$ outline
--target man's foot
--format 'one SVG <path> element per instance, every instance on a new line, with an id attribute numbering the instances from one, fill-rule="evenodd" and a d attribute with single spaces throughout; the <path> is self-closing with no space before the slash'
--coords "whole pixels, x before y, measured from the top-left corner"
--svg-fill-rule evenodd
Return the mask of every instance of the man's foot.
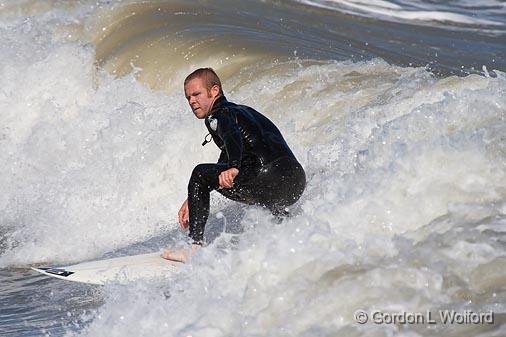
<path id="1" fill-rule="evenodd" d="M 188 259 L 190 257 L 190 253 L 192 254 L 196 252 L 200 247 L 200 245 L 194 244 L 192 244 L 191 249 L 186 248 L 176 249 L 166 249 L 162 250 L 161 255 L 162 258 L 169 260 L 181 262 L 185 263 Z"/>
<path id="2" fill-rule="evenodd" d="M 181 262 L 185 263 L 187 261 L 188 257 L 188 249 L 166 249 L 162 251 L 161 256 L 163 258 L 169 260 Z"/>

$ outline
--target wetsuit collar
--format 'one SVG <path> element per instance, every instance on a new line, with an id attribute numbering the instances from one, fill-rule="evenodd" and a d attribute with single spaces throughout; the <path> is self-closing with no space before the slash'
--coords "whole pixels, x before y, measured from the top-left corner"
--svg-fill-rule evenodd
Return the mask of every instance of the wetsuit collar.
<path id="1" fill-rule="evenodd" d="M 223 95 L 222 95 L 216 99 L 208 116 L 210 116 L 221 109 L 228 102 L 225 96 Z"/>

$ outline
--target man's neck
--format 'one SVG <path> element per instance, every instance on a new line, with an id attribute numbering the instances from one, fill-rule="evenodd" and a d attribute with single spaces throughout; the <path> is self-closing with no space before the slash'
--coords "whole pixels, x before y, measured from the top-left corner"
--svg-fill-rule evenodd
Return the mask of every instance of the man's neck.
<path id="1" fill-rule="evenodd" d="M 224 95 L 219 95 L 217 96 L 216 96 L 211 106 L 209 111 L 208 116 L 212 115 L 223 103 L 226 99 Z"/>

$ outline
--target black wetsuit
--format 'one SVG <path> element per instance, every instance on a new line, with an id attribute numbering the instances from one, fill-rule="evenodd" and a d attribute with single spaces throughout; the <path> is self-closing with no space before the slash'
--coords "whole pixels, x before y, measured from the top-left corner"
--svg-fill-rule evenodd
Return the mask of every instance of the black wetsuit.
<path id="1" fill-rule="evenodd" d="M 304 191 L 306 181 L 304 171 L 283 138 L 279 130 L 267 117 L 247 106 L 235 104 L 227 101 L 225 97 L 221 96 L 215 102 L 209 115 L 205 120 L 205 124 L 214 141 L 222 151 L 217 164 L 199 164 L 193 170 L 188 187 L 188 192 L 190 236 L 196 243 L 201 244 L 203 240 L 204 230 L 209 214 L 210 192 L 216 190 L 227 198 L 244 203 L 260 205 L 268 208 L 273 214 L 278 216 L 284 214 L 284 209 L 298 200 Z M 223 171 L 233 167 L 237 168 L 240 173 L 235 177 L 233 188 L 219 188 L 219 174 Z"/>

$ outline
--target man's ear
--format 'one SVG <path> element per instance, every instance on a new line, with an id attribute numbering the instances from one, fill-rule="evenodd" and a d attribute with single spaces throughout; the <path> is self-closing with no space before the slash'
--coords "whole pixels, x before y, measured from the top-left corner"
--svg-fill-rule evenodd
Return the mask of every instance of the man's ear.
<path id="1" fill-rule="evenodd" d="M 211 89 L 211 93 L 212 97 L 214 97 L 218 96 L 219 92 L 220 92 L 220 88 L 217 84 L 213 85 Z"/>

